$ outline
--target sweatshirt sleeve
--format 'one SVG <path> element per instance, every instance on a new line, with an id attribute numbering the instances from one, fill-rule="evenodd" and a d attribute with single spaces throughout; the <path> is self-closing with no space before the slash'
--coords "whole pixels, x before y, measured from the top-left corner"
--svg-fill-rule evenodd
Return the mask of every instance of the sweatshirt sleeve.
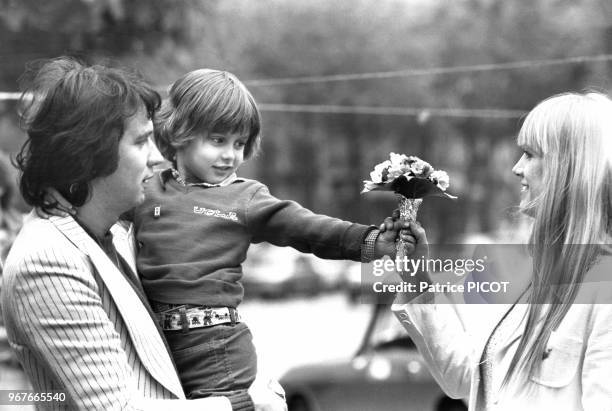
<path id="1" fill-rule="evenodd" d="M 247 226 L 252 236 L 252 241 L 256 243 L 266 241 L 277 246 L 290 246 L 301 252 L 312 253 L 321 258 L 330 259 L 348 259 L 360 262 L 361 254 L 361 246 L 366 235 L 374 227 L 349 222 L 323 215 L 316 214 L 293 201 L 279 199 L 271 195 L 267 187 L 258 183 L 258 187 L 247 204 L 246 215 Z"/>

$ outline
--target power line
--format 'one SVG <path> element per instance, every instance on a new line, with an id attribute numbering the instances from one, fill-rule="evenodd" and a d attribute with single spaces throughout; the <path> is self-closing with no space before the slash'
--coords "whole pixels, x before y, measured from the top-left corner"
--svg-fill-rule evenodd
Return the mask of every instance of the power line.
<path id="1" fill-rule="evenodd" d="M 253 86 L 281 85 L 376 79 L 430 75 L 437 75 L 528 68 L 582 63 L 612 61 L 612 54 L 601 54 L 603 55 L 572 57 L 559 59 L 537 60 L 530 60 L 496 64 L 487 64 L 467 66 L 447 67 L 437 67 L 426 69 L 412 69 L 393 71 L 352 74 L 340 74 L 324 76 L 312 76 L 255 80 L 248 80 L 244 83 Z M 311 105 L 275 104 L 264 104 L 258 105 L 262 111 L 283 112 L 334 114 L 358 114 L 381 115 L 427 116 L 478 118 L 518 119 L 525 115 L 526 111 L 501 109 L 468 109 L 434 108 L 387 107 L 367 106 Z M 0 92 L 0 100 L 17 100 L 21 97 L 21 93 L 13 92 Z"/>
<path id="2" fill-rule="evenodd" d="M 449 108 L 422 108 L 400 107 L 368 106 L 317 105 L 279 104 L 273 104 L 263 103 L 258 105 L 261 111 L 276 112 L 310 113 L 325 114 L 350 114 L 373 115 L 410 116 L 416 116 L 422 118 L 426 118 L 431 116 L 442 117 L 469 118 L 514 119 L 518 119 L 524 116 L 527 112 L 518 110 L 498 109 L 471 109 Z M 0 92 L 0 100 L 15 100 L 20 98 L 21 93 L 12 93 Z"/>
<path id="3" fill-rule="evenodd" d="M 470 109 L 448 108 L 420 108 L 398 107 L 358 106 L 324 105 L 304 105 L 282 104 L 264 104 L 259 105 L 260 110 L 264 111 L 277 112 L 311 113 L 330 114 L 357 114 L 380 115 L 421 116 L 455 117 L 470 118 L 518 119 L 524 116 L 528 112 L 517 110 L 495 109 Z"/>
<path id="4" fill-rule="evenodd" d="M 7 100 L 19 100 L 21 96 L 22 93 L 16 92 L 0 92 L 0 101 Z"/>
<path id="5" fill-rule="evenodd" d="M 280 78 L 247 80 L 244 83 L 250 86 L 268 86 L 331 82 L 340 81 L 348 81 L 374 79 L 379 79 L 431 75 L 438 75 L 477 72 L 507 70 L 584 63 L 589 62 L 603 62 L 612 60 L 612 54 L 601 54 L 603 55 L 571 57 L 558 59 L 536 60 L 531 60 L 494 64 L 486 64 L 466 66 L 446 67 L 438 67 L 422 69 L 410 69 L 391 71 L 385 71 L 365 73 L 342 74 Z"/>

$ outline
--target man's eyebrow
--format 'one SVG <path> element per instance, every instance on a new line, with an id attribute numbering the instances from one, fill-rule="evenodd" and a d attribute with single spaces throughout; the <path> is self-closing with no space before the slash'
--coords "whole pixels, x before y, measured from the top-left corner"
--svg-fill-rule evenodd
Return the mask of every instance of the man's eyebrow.
<path id="1" fill-rule="evenodd" d="M 149 130 L 140 134 L 136 137 L 136 140 L 142 139 L 150 137 L 154 133 L 153 130 Z"/>

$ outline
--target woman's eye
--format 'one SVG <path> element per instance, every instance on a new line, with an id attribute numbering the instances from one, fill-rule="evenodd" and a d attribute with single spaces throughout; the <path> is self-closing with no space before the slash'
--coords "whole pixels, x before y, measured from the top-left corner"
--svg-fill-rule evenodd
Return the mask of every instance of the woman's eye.
<path id="1" fill-rule="evenodd" d="M 532 158 L 532 154 L 531 153 L 527 151 L 523 151 L 523 155 L 528 159 Z"/>
<path id="2" fill-rule="evenodd" d="M 244 148 L 246 146 L 246 142 L 236 142 L 236 147 L 239 148 Z"/>

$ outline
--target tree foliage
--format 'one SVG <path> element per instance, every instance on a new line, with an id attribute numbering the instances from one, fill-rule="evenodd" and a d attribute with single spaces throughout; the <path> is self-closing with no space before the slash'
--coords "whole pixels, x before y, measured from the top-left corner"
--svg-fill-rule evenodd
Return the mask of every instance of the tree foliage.
<path id="1" fill-rule="evenodd" d="M 10 0 L 0 15 L 2 67 L 0 81 L 5 89 L 14 89 L 15 80 L 28 59 L 71 53 L 95 60 L 110 56 L 142 71 L 162 89 L 184 72 L 202 67 L 227 69 L 245 80 L 350 73 L 361 73 L 550 59 L 612 52 L 612 8 L 606 0 L 538 0 L 526 2 L 487 0 L 426 1 L 422 0 L 364 0 L 340 1 L 228 0 L 213 2 L 202 0 L 56 0 L 48 2 L 29 0 Z M 434 117 L 424 111 L 422 116 L 373 116 L 264 112 L 264 151 L 245 171 L 263 179 L 278 196 L 291 197 L 318 211 L 366 222 L 376 222 L 389 213 L 395 201 L 383 195 L 359 196 L 361 182 L 375 164 L 385 159 L 390 151 L 418 155 L 450 173 L 453 192 L 461 197 L 458 201 L 433 200 L 421 210 L 421 217 L 432 226 L 434 240 L 451 241 L 465 231 L 495 230 L 508 207 L 516 202 L 516 181 L 509 171 L 516 156 L 512 138 L 518 130 L 518 120 Z M 414 107 L 530 109 L 536 102 L 555 93 L 592 87 L 609 88 L 609 63 L 587 63 L 518 69 L 275 86 L 249 86 L 260 103 L 361 105 Z"/>

